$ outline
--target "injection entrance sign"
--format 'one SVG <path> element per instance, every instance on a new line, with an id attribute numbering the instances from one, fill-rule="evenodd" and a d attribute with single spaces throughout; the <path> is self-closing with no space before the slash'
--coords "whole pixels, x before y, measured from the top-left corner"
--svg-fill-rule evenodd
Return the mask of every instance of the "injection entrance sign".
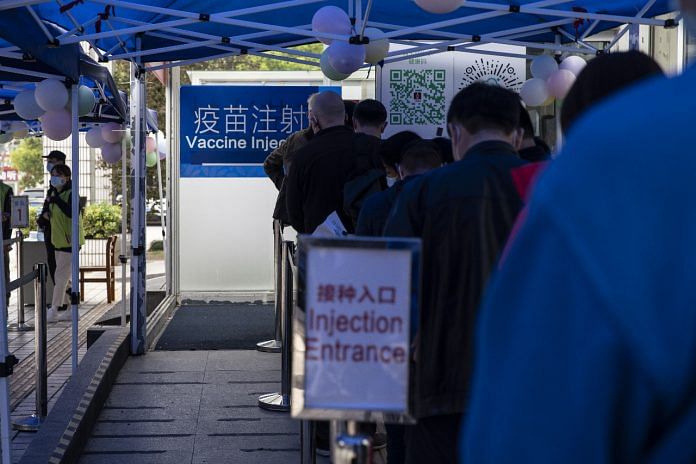
<path id="1" fill-rule="evenodd" d="M 346 418 L 345 411 L 376 412 L 400 415 L 409 413 L 409 398 L 410 348 L 412 331 L 411 322 L 415 309 L 420 241 L 416 240 L 372 239 L 325 239 L 302 237 L 300 241 L 300 279 L 299 309 L 304 323 L 304 341 L 302 361 L 304 374 L 304 410 L 335 411 L 334 418 Z"/>

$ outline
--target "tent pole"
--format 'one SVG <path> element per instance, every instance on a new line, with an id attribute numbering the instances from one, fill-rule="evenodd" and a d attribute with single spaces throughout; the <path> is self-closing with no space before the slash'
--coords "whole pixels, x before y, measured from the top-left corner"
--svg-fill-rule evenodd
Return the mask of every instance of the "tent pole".
<path id="1" fill-rule="evenodd" d="M 78 365 L 78 346 L 79 336 L 78 332 L 79 314 L 79 253 L 80 246 L 79 241 L 79 204 L 80 200 L 79 177 L 79 117 L 78 113 L 79 103 L 79 83 L 74 83 L 71 88 L 72 94 L 71 104 L 72 124 L 71 154 L 72 172 L 71 210 L 72 216 L 71 249 L 71 293 L 72 331 L 72 375 L 76 376 Z"/>
<path id="2" fill-rule="evenodd" d="M 161 230 L 163 245 L 163 249 L 165 253 L 165 275 L 166 273 L 168 259 L 167 254 L 167 246 L 168 238 L 166 232 L 165 214 L 163 190 L 163 186 L 161 172 L 161 163 L 159 153 L 159 148 L 158 131 L 155 134 L 155 141 L 157 157 L 157 163 L 156 163 L 158 187 L 159 197 Z"/>
<path id="3" fill-rule="evenodd" d="M 121 270 L 121 326 L 125 327 L 127 323 L 127 316 L 128 306 L 126 285 L 127 281 L 127 232 L 128 234 L 127 225 L 128 204 L 127 161 L 128 152 L 127 149 L 127 138 L 130 138 L 130 130 L 126 130 L 122 143 L 121 172 L 121 246 L 120 254 Z"/>
<path id="4" fill-rule="evenodd" d="M 131 318 L 131 354 L 137 355 L 145 353 L 146 345 L 146 272 L 145 249 L 145 210 L 146 198 L 145 159 L 145 132 L 146 128 L 145 115 L 145 88 L 144 77 L 140 59 L 131 65 L 131 116 L 134 120 L 132 125 L 135 129 L 135 140 L 132 160 L 133 178 L 134 184 L 132 194 L 132 216 L 131 225 L 132 229 L 131 244 L 132 249 L 131 270 L 131 306 L 130 310 Z M 141 50 L 141 39 L 136 36 L 136 49 Z"/>
<path id="5" fill-rule="evenodd" d="M 11 426 L 10 393 L 10 376 L 0 377 L 0 440 L 2 459 L 2 464 L 10 464 L 12 460 Z M 4 277 L 9 270 L 5 268 L 4 260 L 5 252 L 4 246 L 0 246 L 0 251 L 0 362 L 11 364 L 8 340 L 7 321 L 8 308 L 7 307 L 5 278 Z"/>

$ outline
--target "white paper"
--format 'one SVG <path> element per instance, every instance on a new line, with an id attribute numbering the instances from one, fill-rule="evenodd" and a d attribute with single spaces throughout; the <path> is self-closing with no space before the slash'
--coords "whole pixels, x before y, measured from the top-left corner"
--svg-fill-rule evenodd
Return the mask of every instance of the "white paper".
<path id="1" fill-rule="evenodd" d="M 336 211 L 333 211 L 325 220 L 325 221 L 316 228 L 312 235 L 318 237 L 343 237 L 347 235 L 347 231 Z"/>

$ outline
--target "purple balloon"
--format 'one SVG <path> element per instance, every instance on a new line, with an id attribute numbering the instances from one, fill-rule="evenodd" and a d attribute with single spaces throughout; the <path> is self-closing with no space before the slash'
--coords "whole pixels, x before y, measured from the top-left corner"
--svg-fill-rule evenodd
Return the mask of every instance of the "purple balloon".
<path id="1" fill-rule="evenodd" d="M 63 108 L 58 110 L 46 112 L 40 119 L 44 135 L 50 139 L 56 141 L 63 140 L 70 136 L 72 129 L 72 121 L 71 114 Z"/>
<path id="2" fill-rule="evenodd" d="M 365 45 L 354 45 L 344 41 L 334 41 L 326 51 L 329 63 L 334 70 L 343 74 L 351 74 L 359 69 L 365 61 Z"/>
<path id="3" fill-rule="evenodd" d="M 314 15 L 312 19 L 312 32 L 333 34 L 349 36 L 351 33 L 351 23 L 347 13 L 339 7 L 333 6 L 326 6 L 319 9 Z M 327 44 L 333 43 L 331 39 L 319 38 L 322 43 Z"/>
<path id="4" fill-rule="evenodd" d="M 102 157 L 105 162 L 109 164 L 114 164 L 121 160 L 122 154 L 122 148 L 120 143 L 108 143 L 101 147 L 101 151 Z"/>

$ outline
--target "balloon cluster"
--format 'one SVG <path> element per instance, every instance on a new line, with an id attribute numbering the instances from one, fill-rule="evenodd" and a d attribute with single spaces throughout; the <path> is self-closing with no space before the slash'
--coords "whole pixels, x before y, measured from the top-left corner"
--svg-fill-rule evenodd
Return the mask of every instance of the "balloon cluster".
<path id="1" fill-rule="evenodd" d="M 157 165 L 158 158 L 163 161 L 166 158 L 168 150 L 168 143 L 163 133 L 159 131 L 156 139 L 152 136 L 148 136 L 146 140 L 146 166 L 151 168 Z"/>
<path id="2" fill-rule="evenodd" d="M 576 79 L 586 64 L 585 60 L 578 56 L 570 56 L 566 58 L 559 64 L 554 57 L 547 55 L 539 55 L 531 62 L 531 71 L 533 78 L 526 81 L 520 89 L 520 96 L 528 107 L 538 107 L 552 103 L 554 99 L 563 99 L 568 94 Z"/>
<path id="3" fill-rule="evenodd" d="M 87 144 L 93 148 L 100 148 L 103 160 L 108 164 L 114 164 L 121 160 L 123 150 L 121 144 L 125 131 L 121 125 L 113 122 L 109 122 L 101 126 L 96 126 L 90 129 L 86 134 L 85 139 Z"/>
<path id="4" fill-rule="evenodd" d="M 71 108 L 71 96 L 63 82 L 56 79 L 47 79 L 38 83 L 34 89 L 27 89 L 20 92 L 13 101 L 14 110 L 19 117 L 25 120 L 39 120 L 45 136 L 56 141 L 63 140 L 70 136 L 72 131 Z M 97 100 L 89 87 L 82 85 L 78 87 L 78 116 L 85 116 L 92 112 Z"/>
<path id="5" fill-rule="evenodd" d="M 326 77 L 335 81 L 343 80 L 359 69 L 364 63 L 375 65 L 382 61 L 387 56 L 390 46 L 389 41 L 381 30 L 374 28 L 365 28 L 364 35 L 368 43 L 353 43 L 348 39 L 352 33 L 352 22 L 345 11 L 335 6 L 326 6 L 319 9 L 312 18 L 312 31 L 318 34 L 328 34 L 344 36 L 345 40 L 336 40 L 318 37 L 320 41 L 328 46 L 323 52 L 320 59 L 320 68 Z"/>

